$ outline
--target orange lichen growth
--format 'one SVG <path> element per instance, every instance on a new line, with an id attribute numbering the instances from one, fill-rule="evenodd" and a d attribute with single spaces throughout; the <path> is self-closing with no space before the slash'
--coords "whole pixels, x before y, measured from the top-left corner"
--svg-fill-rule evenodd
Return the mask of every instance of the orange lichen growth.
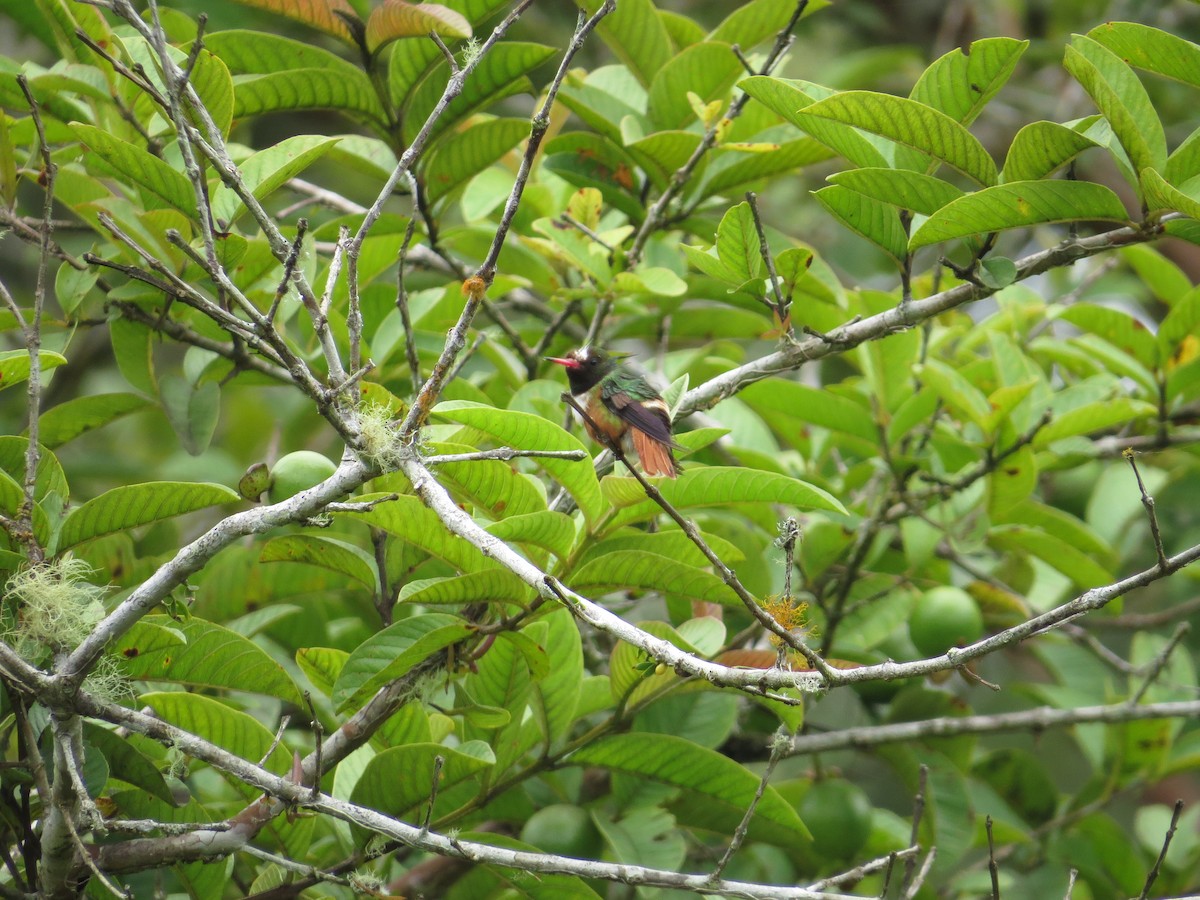
<path id="1" fill-rule="evenodd" d="M 462 285 L 462 294 L 473 298 L 477 300 L 482 298 L 487 289 L 487 285 L 483 278 L 479 276 L 473 276 L 466 279 Z"/>
<path id="2" fill-rule="evenodd" d="M 807 622 L 807 614 L 808 604 L 802 601 L 798 602 L 793 597 L 785 595 L 767 597 L 761 604 L 762 608 L 783 628 L 790 632 L 800 631 L 811 634 L 811 628 Z M 777 647 L 782 644 L 782 640 L 776 633 L 769 636 L 772 645 Z"/>

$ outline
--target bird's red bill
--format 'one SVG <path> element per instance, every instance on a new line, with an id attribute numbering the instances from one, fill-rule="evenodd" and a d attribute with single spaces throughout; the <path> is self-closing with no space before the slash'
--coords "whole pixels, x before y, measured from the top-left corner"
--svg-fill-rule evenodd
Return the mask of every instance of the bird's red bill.
<path id="1" fill-rule="evenodd" d="M 547 357 L 546 360 L 568 368 L 577 368 L 582 364 L 577 360 L 569 358 L 561 358 Z"/>

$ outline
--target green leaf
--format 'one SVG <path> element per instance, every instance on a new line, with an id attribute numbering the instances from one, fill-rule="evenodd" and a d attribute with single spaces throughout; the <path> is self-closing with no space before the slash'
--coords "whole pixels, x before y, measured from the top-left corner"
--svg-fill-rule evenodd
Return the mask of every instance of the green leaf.
<path id="1" fill-rule="evenodd" d="M 160 396 L 167 416 L 186 451 L 193 456 L 199 455 L 207 449 L 215 431 L 220 411 L 220 388 L 216 382 L 206 381 L 193 385 L 183 378 L 170 375 L 161 379 L 158 384 Z"/>
<path id="2" fill-rule="evenodd" d="M 556 424 L 532 414 L 486 407 L 465 401 L 451 401 L 438 404 L 432 412 L 436 417 L 471 427 L 485 433 L 499 445 L 522 449 L 567 450 L 585 449 L 579 441 Z M 536 459 L 538 463 L 573 496 L 590 523 L 602 513 L 604 504 L 592 464 L 588 459 L 577 461 L 554 459 Z"/>
<path id="3" fill-rule="evenodd" d="M 491 748 L 482 741 L 475 740 L 453 747 L 431 743 L 420 743 L 383 750 L 367 763 L 349 798 L 352 803 L 363 805 L 401 820 L 424 819 L 424 805 L 428 802 L 435 772 L 435 759 L 440 756 L 443 761 L 438 777 L 439 800 L 432 818 L 451 812 L 440 801 L 458 785 L 466 783 L 480 784 L 481 773 L 495 765 L 495 756 Z"/>
<path id="4" fill-rule="evenodd" d="M 342 17 L 345 16 L 358 23 L 359 18 L 353 7 L 345 0 L 237 0 L 246 5 L 268 10 L 302 23 L 348 42 L 352 42 L 350 31 Z"/>
<path id="5" fill-rule="evenodd" d="M 801 86 L 809 86 L 804 82 L 797 82 L 765 76 L 753 76 L 738 83 L 738 87 L 759 102 L 791 123 L 801 128 L 818 141 L 857 166 L 866 167 L 888 167 L 888 160 L 874 144 L 854 129 L 841 122 L 804 116 L 804 110 L 816 102 Z"/>
<path id="6" fill-rule="evenodd" d="M 995 521 L 1002 523 L 1021 524 L 1028 525 L 1055 536 L 1110 568 L 1118 561 L 1113 547 L 1081 520 L 1066 512 L 1031 500 L 1009 510 Z"/>
<path id="7" fill-rule="evenodd" d="M 632 294 L 648 294 L 671 297 L 681 296 L 687 292 L 687 283 L 670 269 L 659 267 L 649 267 L 643 266 L 632 272 L 620 272 L 614 277 L 613 285 L 616 290 Z"/>
<path id="8" fill-rule="evenodd" d="M 1171 33 L 1143 24 L 1131 22 L 1108 22 L 1089 31 L 1087 37 L 1104 46 L 1127 64 L 1189 85 L 1200 87 L 1200 46 Z"/>
<path id="9" fill-rule="evenodd" d="M 1095 41 L 1081 35 L 1073 35 L 1065 53 L 1064 65 L 1088 93 L 1109 124 L 1128 157 L 1135 174 L 1146 168 L 1162 169 L 1167 159 L 1165 135 L 1160 121 L 1145 88 L 1122 59 Z"/>
<path id="10" fill-rule="evenodd" d="M 708 251 L 703 251 L 696 247 L 689 245 L 680 246 L 691 267 L 713 278 L 730 285 L 735 289 L 746 281 L 734 268 L 723 261 L 717 255 L 715 246 Z"/>
<path id="11" fill-rule="evenodd" d="M 942 241 L 1008 229 L 1057 222 L 1103 220 L 1125 223 L 1129 221 L 1129 216 L 1117 195 L 1103 185 L 1074 181 L 1027 181 L 999 185 L 966 195 L 946 205 L 931 217 L 912 235 L 908 245 L 912 250 Z"/>
<path id="12" fill-rule="evenodd" d="M 581 639 L 578 626 L 569 610 L 561 607 L 541 619 L 547 626 L 542 643 L 547 656 L 551 676 L 534 682 L 534 696 L 539 713 L 543 721 L 547 740 L 552 742 L 566 735 L 573 720 L 580 699 L 584 669 Z"/>
<path id="13" fill-rule="evenodd" d="M 1175 211 L 1194 219 L 1200 219 L 1200 200 L 1188 193 L 1169 184 L 1154 169 L 1146 169 L 1141 172 L 1141 185 L 1147 211 L 1153 215 L 1159 215 L 1165 211 Z M 1194 178 L 1184 184 L 1193 191 L 1200 186 L 1193 183 L 1198 180 Z"/>
<path id="14" fill-rule="evenodd" d="M 1177 297 L 1167 315 L 1162 319 L 1156 336 L 1158 341 L 1162 358 L 1167 359 L 1192 336 L 1200 334 L 1200 289 L 1194 288 Z"/>
<path id="15" fill-rule="evenodd" d="M 169 482 L 153 482 L 118 487 L 104 493 L 71 512 L 62 523 L 58 546 L 59 552 L 87 540 L 210 507 L 240 501 L 237 493 L 222 485 L 207 483 Z"/>
<path id="16" fill-rule="evenodd" d="M 690 46 L 672 58 L 654 74 L 649 88 L 647 112 L 657 131 L 684 127 L 694 121 L 694 114 L 687 93 L 695 93 L 703 103 L 726 98 L 733 85 L 745 71 L 727 43 L 704 42 Z"/>
<path id="17" fill-rule="evenodd" d="M 597 32 L 612 51 L 633 73 L 643 85 L 650 85 L 655 74 L 661 70 L 673 56 L 670 39 L 652 0 L 622 0 L 613 12 L 599 22 Z M 575 0 L 589 15 L 596 12 L 603 0 Z"/>
<path id="18" fill-rule="evenodd" d="M 99 270 L 94 268 L 78 269 L 69 262 L 63 262 L 59 268 L 55 280 L 55 296 L 62 310 L 68 314 L 73 313 L 87 296 L 95 285 L 99 277 Z"/>
<path id="19" fill-rule="evenodd" d="M 1146 244 L 1133 244 L 1118 251 L 1123 261 L 1128 264 L 1156 299 L 1169 307 L 1173 307 L 1187 298 L 1192 290 L 1192 281 L 1182 269 L 1163 254 L 1161 250 Z M 1161 343 L 1162 335 L 1161 328 L 1159 334 Z"/>
<path id="20" fill-rule="evenodd" d="M 552 553 L 561 560 L 569 555 L 575 542 L 575 523 L 571 518 L 559 512 L 546 510 L 525 515 L 510 517 L 488 525 L 485 530 L 508 543 L 523 543 L 542 548 Z"/>
<path id="21" fill-rule="evenodd" d="M 704 197 L 720 194 L 730 195 L 736 189 L 775 176 L 830 159 L 833 155 L 832 151 L 815 139 L 807 136 L 778 143 L 776 149 L 762 153 L 743 153 L 727 146 L 715 148 L 715 159 L 709 164 L 701 189 Z"/>
<path id="22" fill-rule="evenodd" d="M 1086 589 L 1109 583 L 1113 580 L 1113 575 L 1091 557 L 1057 538 L 1037 530 L 1018 525 L 996 525 L 988 533 L 988 543 L 998 549 L 1034 556 L 1069 578 L 1079 587 Z"/>
<path id="23" fill-rule="evenodd" d="M 990 256 L 982 260 L 978 272 L 979 280 L 986 286 L 994 290 L 999 290 L 1015 282 L 1019 273 L 1016 265 L 1011 259 L 997 256 Z"/>
<path id="24" fill-rule="evenodd" d="M 572 765 L 591 765 L 672 785 L 699 796 L 708 809 L 702 827 L 728 823 L 728 834 L 739 823 L 760 785 L 758 776 L 721 754 L 672 735 L 633 733 L 602 737 L 576 750 L 566 761 Z M 751 822 L 749 834 L 751 840 L 765 840 L 777 845 L 792 847 L 807 845 L 811 837 L 793 807 L 769 784 L 763 793 Z"/>
<path id="25" fill-rule="evenodd" d="M 997 178 L 997 170 L 994 162 L 983 146 L 966 128 L 950 117 L 913 100 L 866 91 L 850 91 L 835 94 L 800 111 L 801 127 L 807 128 L 806 122 L 826 120 L 854 126 L 920 152 L 954 168 L 985 186 L 995 185 Z"/>
<path id="26" fill-rule="evenodd" d="M 397 109 L 405 107 L 413 90 L 435 65 L 443 61 L 443 54 L 432 40 L 406 40 L 391 44 L 388 62 L 388 91 Z M 462 13 L 471 24 L 478 26 L 489 18 L 500 8 L 505 5 L 504 0 L 450 0 L 446 5 Z"/>
<path id="27" fill-rule="evenodd" d="M 332 109 L 363 117 L 380 125 L 385 121 L 385 115 L 377 97 L 364 77 L 349 78 L 343 71 L 324 68 L 298 68 L 287 71 L 235 77 L 235 117 L 239 119 L 271 112 L 313 109 Z"/>
<path id="28" fill-rule="evenodd" d="M 68 495 L 68 484 L 63 468 L 56 455 L 39 441 L 41 452 L 35 475 L 34 497 L 39 500 L 51 493 L 55 493 L 64 501 Z M 2 435 L 0 439 L 0 470 L 7 472 L 17 483 L 23 483 L 26 469 L 26 455 L 29 444 L 28 436 Z"/>
<path id="29" fill-rule="evenodd" d="M 927 216 L 932 215 L 948 203 L 962 196 L 962 191 L 943 180 L 916 172 L 887 168 L 858 168 L 834 174 L 827 179 L 832 183 L 864 195 L 873 200 L 913 211 Z"/>
<path id="30" fill-rule="evenodd" d="M 1155 337 L 1143 323 L 1125 311 L 1088 303 L 1078 303 L 1059 312 L 1057 317 L 1100 337 L 1132 356 L 1149 369 L 1155 369 L 1161 362 L 1158 343 Z"/>
<path id="31" fill-rule="evenodd" d="M 125 659 L 123 668 L 128 677 L 153 682 L 171 682 L 196 687 L 248 691 L 277 698 L 303 708 L 303 698 L 287 672 L 254 642 L 223 626 L 194 617 L 178 623 L 164 616 L 152 616 L 142 621 L 183 634 L 186 643 L 182 645 L 165 644 L 153 635 L 148 636 L 153 642 L 118 645 L 118 654 Z"/>
<path id="32" fill-rule="evenodd" d="M 906 236 L 898 211 L 894 206 L 841 186 L 834 185 L 813 192 L 813 196 L 844 225 L 876 245 L 891 257 L 901 267 L 908 255 Z"/>
<path id="33" fill-rule="evenodd" d="M 156 380 L 154 375 L 153 354 L 154 336 L 148 327 L 126 318 L 116 318 L 108 322 L 115 360 L 122 375 L 131 386 L 148 394 L 157 394 Z M 3 362 L 0 360 L 0 377 L 3 372 Z"/>
<path id="34" fill-rule="evenodd" d="M 367 49 L 375 54 L 381 47 L 394 40 L 409 37 L 423 37 L 434 32 L 443 38 L 464 39 L 471 37 L 471 26 L 467 19 L 453 9 L 433 3 L 413 3 L 408 0 L 386 0 L 373 10 L 367 21 L 365 34 Z"/>
<path id="35" fill-rule="evenodd" d="M 200 737 L 243 759 L 258 761 L 266 757 L 262 764 L 274 774 L 281 775 L 291 770 L 292 754 L 283 743 L 275 744 L 273 733 L 253 717 L 211 697 L 182 692 L 142 694 L 139 699 L 140 703 L 151 707 L 159 718 Z"/>
<path id="36" fill-rule="evenodd" d="M 106 131 L 86 124 L 72 123 L 71 128 L 85 146 L 130 182 L 144 189 L 159 200 L 193 218 L 197 215 L 196 197 L 191 182 L 167 163 L 143 149 L 113 136 Z"/>
<path id="37" fill-rule="evenodd" d="M 204 42 L 206 47 L 223 60 L 235 75 L 280 73 L 301 69 L 327 68 L 349 80 L 364 79 L 369 87 L 369 81 L 361 69 L 333 53 L 317 45 L 262 31 L 232 29 L 205 35 Z"/>
<path id="38" fill-rule="evenodd" d="M 1037 487 L 1038 467 L 1033 449 L 1027 445 L 1005 457 L 988 476 L 988 486 L 987 507 L 989 515 L 997 517 L 1028 499 Z"/>
<path id="39" fill-rule="evenodd" d="M 350 654 L 340 649 L 320 647 L 298 649 L 295 657 L 297 665 L 315 687 L 327 696 L 332 694 L 333 687 Z"/>
<path id="40" fill-rule="evenodd" d="M 748 203 L 744 201 L 729 209 L 722 218 L 716 236 L 716 247 L 721 263 L 734 273 L 739 285 L 763 276 L 765 270 L 752 212 Z"/>
<path id="41" fill-rule="evenodd" d="M 304 534 L 292 534 L 272 538 L 263 545 L 259 558 L 259 562 L 297 562 L 316 566 L 346 575 L 374 592 L 378 585 L 374 562 L 367 552 L 356 546 L 336 539 Z"/>
<path id="42" fill-rule="evenodd" d="M 969 125 L 1008 80 L 1029 44 L 1028 40 L 998 37 L 973 41 L 967 49 L 956 48 L 938 59 L 926 69 L 911 92 L 910 99 L 928 106 L 964 125 Z"/>
<path id="43" fill-rule="evenodd" d="M 501 159 L 529 135 L 529 122 L 523 119 L 503 118 L 473 124 L 468 130 L 447 136 L 428 155 L 423 174 L 428 190 L 429 202 L 436 202 L 450 194 L 458 187 L 480 172 Z"/>
<path id="44" fill-rule="evenodd" d="M 30 370 L 30 357 L 28 351 L 23 350 L 0 351 L 0 390 L 22 383 L 28 379 Z M 39 368 L 43 373 L 67 363 L 67 359 L 59 353 L 48 351 L 38 351 Z"/>
<path id="45" fill-rule="evenodd" d="M 275 145 L 252 155 L 239 165 L 244 186 L 260 201 L 286 182 L 307 168 L 331 149 L 341 139 L 307 135 L 301 135 L 286 139 Z M 212 212 L 215 219 L 233 223 L 245 210 L 242 201 L 232 189 L 222 185 L 212 194 Z"/>
<path id="46" fill-rule="evenodd" d="M 504 570 L 494 569 L 449 577 L 411 581 L 404 585 L 398 596 L 398 602 L 418 604 L 425 606 L 485 602 L 499 602 L 515 604 L 522 604 L 532 598 L 532 589 L 514 574 Z"/>
<path id="47" fill-rule="evenodd" d="M 1002 174 L 1003 181 L 1007 183 L 1038 180 L 1048 176 L 1073 159 L 1081 152 L 1099 144 L 1078 131 L 1053 122 L 1039 121 L 1024 125 L 1014 137 L 1008 151 Z"/>
<path id="48" fill-rule="evenodd" d="M 508 41 L 498 44 L 481 60 L 465 81 L 460 94 L 452 100 L 438 119 L 433 134 L 438 135 L 465 119 L 472 113 L 485 108 L 502 99 L 520 93 L 532 92 L 532 86 L 526 74 L 549 60 L 555 53 L 554 48 L 540 44 Z M 406 108 L 403 129 L 405 141 L 411 141 L 440 101 L 448 76 L 444 61 L 418 86 Z"/>
<path id="49" fill-rule="evenodd" d="M 1033 446 L 1038 449 L 1046 447 L 1058 440 L 1078 435 L 1084 435 L 1106 430 L 1138 419 L 1152 417 L 1156 411 L 1152 404 L 1123 397 L 1116 398 L 1087 404 L 1065 412 L 1058 413 L 1051 422 L 1036 434 Z"/>
<path id="50" fill-rule="evenodd" d="M 678 130 L 660 131 L 638 140 L 626 143 L 625 149 L 641 169 L 645 171 L 657 187 L 661 189 L 667 186 L 673 174 L 684 166 L 700 144 L 701 136 L 693 132 Z"/>
<path id="51" fill-rule="evenodd" d="M 235 97 L 233 79 L 225 62 L 208 49 L 203 49 L 196 58 L 189 81 L 198 94 L 214 123 L 224 136 L 228 136 L 233 120 Z M 189 113 L 189 117 L 195 122 L 197 118 Z"/>
<path id="52" fill-rule="evenodd" d="M 466 621 L 458 617 L 440 613 L 432 613 L 404 619 L 374 635 L 357 647 L 345 662 L 334 687 L 332 698 L 335 708 L 339 711 L 360 705 L 386 683 L 403 675 L 438 652 L 472 634 L 474 630 Z"/>
<path id="53" fill-rule="evenodd" d="M 779 378 L 771 378 L 748 386 L 739 396 L 768 422 L 776 415 L 793 416 L 816 426 L 851 435 L 872 443 L 880 440 L 880 431 L 869 408 L 863 404 L 830 391 Z"/>
<path id="54" fill-rule="evenodd" d="M 458 499 L 472 504 L 479 513 L 494 519 L 535 513 L 546 508 L 545 491 L 528 476 L 515 470 L 511 464 L 500 460 L 477 460 L 469 462 L 439 464 L 437 469 L 446 486 Z M 474 449 L 465 445 L 437 443 L 433 447 L 437 453 L 469 452 Z"/>
<path id="55" fill-rule="evenodd" d="M 1167 182 L 1171 184 L 1181 184 L 1200 174 L 1200 128 L 1197 128 L 1170 153 L 1166 166 L 1162 174 Z"/>
<path id="56" fill-rule="evenodd" d="M 443 560 L 462 572 L 471 572 L 495 568 L 497 564 L 483 555 L 475 546 L 447 531 L 441 520 L 416 497 L 402 495 L 370 510 L 338 512 L 336 515 L 355 519 L 384 530 L 436 557 Z"/>
<path id="57" fill-rule="evenodd" d="M 113 777 L 139 788 L 166 803 L 174 804 L 174 798 L 162 775 L 151 760 L 137 750 L 132 743 L 112 730 L 100 727 L 90 722 L 83 722 L 83 731 L 85 742 L 104 756 Z"/>
<path id="58" fill-rule="evenodd" d="M 796 9 L 796 3 L 791 0 L 751 0 L 738 6 L 708 35 L 708 40 L 740 45 L 742 51 L 748 51 L 756 45 L 777 35 L 789 22 Z M 828 5 L 824 0 L 807 4 L 803 12 L 805 18 Z"/>
<path id="59" fill-rule="evenodd" d="M 689 467 L 676 480 L 665 480 L 656 485 L 663 496 L 678 509 L 691 507 L 722 506 L 744 503 L 779 503 L 806 509 L 822 509 L 845 513 L 845 509 L 836 498 L 811 484 L 776 473 L 739 467 Z M 609 531 L 632 522 L 654 519 L 662 510 L 654 501 L 645 500 L 623 508 L 607 525 Z M 619 491 L 606 490 L 610 497 L 618 493 L 628 497 L 630 502 L 637 500 L 637 489 L 630 487 Z M 638 483 L 633 479 L 621 479 L 608 476 L 605 480 L 606 484 L 629 482 Z"/>
<path id="60" fill-rule="evenodd" d="M 626 590 L 648 590 L 696 601 L 718 603 L 731 606 L 741 606 L 741 601 L 721 579 L 702 569 L 698 569 L 669 558 L 641 550 L 619 550 L 598 556 L 582 566 L 570 579 L 572 588 L 582 593 L 598 594 Z"/>
<path id="61" fill-rule="evenodd" d="M 706 568 L 710 565 L 706 557 L 684 532 L 677 528 L 652 533 L 631 529 L 590 545 L 581 562 L 589 562 L 611 552 L 619 550 L 641 550 L 674 560 L 695 568 Z M 744 552 L 729 540 L 705 532 L 702 536 L 709 547 L 728 563 L 735 563 L 745 559 Z M 625 479 L 613 479 L 617 482 L 624 483 Z"/>
<path id="62" fill-rule="evenodd" d="M 958 371 L 936 359 L 929 359 L 915 373 L 920 379 L 928 384 L 948 406 L 966 420 L 973 422 L 982 429 L 986 429 L 991 409 L 987 397 Z"/>

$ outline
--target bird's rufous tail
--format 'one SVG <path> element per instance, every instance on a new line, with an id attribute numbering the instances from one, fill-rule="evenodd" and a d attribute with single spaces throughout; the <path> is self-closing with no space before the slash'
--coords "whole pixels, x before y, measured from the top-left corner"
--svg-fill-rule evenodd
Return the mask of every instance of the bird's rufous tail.
<path id="1" fill-rule="evenodd" d="M 653 438 L 637 429 L 631 429 L 633 438 L 634 448 L 641 463 L 643 470 L 647 476 L 663 476 L 675 478 L 682 470 L 674 457 L 670 447 Z"/>

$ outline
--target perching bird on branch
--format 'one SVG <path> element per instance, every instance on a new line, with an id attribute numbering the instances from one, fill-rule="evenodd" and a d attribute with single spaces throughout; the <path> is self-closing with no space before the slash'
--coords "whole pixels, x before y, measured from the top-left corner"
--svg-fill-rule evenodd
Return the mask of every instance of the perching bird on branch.
<path id="1" fill-rule="evenodd" d="M 679 446 L 672 438 L 669 410 L 661 395 L 639 374 L 617 361 L 625 356 L 609 353 L 602 349 L 588 346 L 572 351 L 562 358 L 546 358 L 566 368 L 571 393 L 587 415 L 583 423 L 592 439 L 605 446 L 615 446 L 628 437 L 646 475 L 674 477 L 682 471 L 671 450 Z"/>

